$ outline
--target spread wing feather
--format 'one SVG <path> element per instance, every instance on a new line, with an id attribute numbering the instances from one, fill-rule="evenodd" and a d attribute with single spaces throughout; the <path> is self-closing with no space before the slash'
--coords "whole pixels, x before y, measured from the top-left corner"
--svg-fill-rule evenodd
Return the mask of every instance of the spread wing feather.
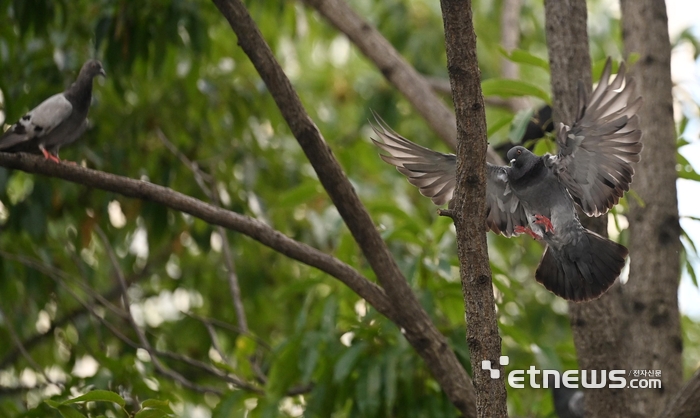
<path id="1" fill-rule="evenodd" d="M 576 122 L 571 127 L 561 124 L 557 133 L 558 155 L 549 157 L 548 161 L 577 204 L 590 216 L 600 216 L 614 206 L 629 188 L 634 172 L 632 164 L 639 161 L 642 148 L 638 118 L 636 114 L 642 103 L 641 98 L 636 95 L 634 80 L 626 76 L 625 65 L 621 64 L 619 72 L 613 81 L 609 81 L 611 73 L 611 62 L 609 58 L 598 85 L 587 101 L 584 86 L 579 84 L 579 108 Z"/>
<path id="2" fill-rule="evenodd" d="M 409 182 L 419 188 L 421 194 L 430 198 L 437 205 L 442 205 L 450 201 L 453 197 L 456 181 L 456 156 L 452 154 L 446 154 L 434 151 L 416 144 L 402 137 L 386 125 L 379 117 L 375 114 L 376 124 L 371 126 L 381 141 L 372 139 L 375 145 L 388 154 L 380 154 L 381 158 L 386 162 L 396 167 L 398 171 L 406 176 Z M 528 222 L 523 207 L 511 191 L 508 184 L 507 167 L 496 166 L 487 163 L 487 188 L 486 195 L 487 217 L 487 226 L 493 231 L 509 237 L 515 234 L 514 230 L 516 226 L 527 226 Z"/>

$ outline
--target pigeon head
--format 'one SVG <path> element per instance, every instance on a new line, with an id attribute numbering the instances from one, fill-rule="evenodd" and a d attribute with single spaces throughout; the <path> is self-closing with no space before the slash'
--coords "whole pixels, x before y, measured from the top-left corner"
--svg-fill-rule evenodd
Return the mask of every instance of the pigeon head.
<path id="1" fill-rule="evenodd" d="M 87 78 L 91 79 L 98 75 L 105 77 L 107 76 L 100 61 L 96 60 L 88 60 L 82 67 L 80 71 L 79 78 Z"/>
<path id="2" fill-rule="evenodd" d="M 511 166 L 519 168 L 529 166 L 533 164 L 538 157 L 525 147 L 517 146 L 510 149 L 507 154 L 507 160 L 510 162 Z"/>

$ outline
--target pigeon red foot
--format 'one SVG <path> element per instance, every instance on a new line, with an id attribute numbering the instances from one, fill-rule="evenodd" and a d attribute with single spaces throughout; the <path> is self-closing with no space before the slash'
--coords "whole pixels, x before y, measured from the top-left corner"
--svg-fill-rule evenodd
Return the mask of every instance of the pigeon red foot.
<path id="1" fill-rule="evenodd" d="M 544 225 L 545 227 L 545 232 L 554 232 L 554 229 L 550 219 L 545 216 L 537 214 L 534 215 L 535 218 L 535 222 L 533 222 L 537 224 Z"/>
<path id="2" fill-rule="evenodd" d="M 60 163 L 60 159 L 58 157 L 51 154 L 45 149 L 41 148 L 41 151 L 45 158 L 48 160 L 54 161 L 56 163 Z"/>
<path id="3" fill-rule="evenodd" d="M 533 239 L 538 240 L 542 239 L 542 236 L 539 235 L 533 231 L 528 227 L 524 227 L 519 225 L 514 227 L 514 232 L 518 234 L 525 233 L 531 236 Z"/>

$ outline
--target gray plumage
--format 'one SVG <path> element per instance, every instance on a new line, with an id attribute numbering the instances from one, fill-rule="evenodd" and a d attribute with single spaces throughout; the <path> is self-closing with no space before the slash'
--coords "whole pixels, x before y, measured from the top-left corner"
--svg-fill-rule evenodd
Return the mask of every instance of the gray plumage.
<path id="1" fill-rule="evenodd" d="M 575 208 L 576 203 L 588 216 L 601 216 L 614 206 L 628 189 L 634 173 L 632 164 L 639 161 L 642 144 L 636 113 L 641 105 L 641 99 L 634 94 L 634 80 L 625 77 L 624 63 L 614 80 L 609 82 L 612 63 L 608 60 L 598 85 L 590 97 L 586 98 L 585 89 L 579 84 L 579 107 L 575 123 L 571 127 L 561 124 L 557 132 L 558 154 L 537 156 L 522 146 L 512 148 L 507 155 L 511 167 L 487 164 L 486 221 L 488 228 L 507 237 L 525 232 L 548 243 L 536 274 L 536 279 L 552 292 L 568 300 L 583 301 L 598 297 L 611 286 L 622 270 L 628 252 L 625 247 L 587 230 L 580 224 Z M 445 204 L 453 198 L 456 173 L 456 156 L 433 151 L 413 143 L 397 134 L 378 118 L 375 132 L 382 141 L 372 141 L 390 155 L 380 155 L 383 160 L 393 165 L 437 205 Z"/>
<path id="2" fill-rule="evenodd" d="M 58 162 L 58 153 L 61 146 L 69 144 L 76 140 L 85 130 L 87 126 L 86 119 L 92 96 L 92 82 L 94 77 L 98 75 L 106 76 L 101 63 L 96 60 L 89 60 L 83 65 L 75 82 L 65 91 L 50 97 L 23 116 L 0 137 L 0 152 L 18 152 L 41 153 L 48 159 Z"/>

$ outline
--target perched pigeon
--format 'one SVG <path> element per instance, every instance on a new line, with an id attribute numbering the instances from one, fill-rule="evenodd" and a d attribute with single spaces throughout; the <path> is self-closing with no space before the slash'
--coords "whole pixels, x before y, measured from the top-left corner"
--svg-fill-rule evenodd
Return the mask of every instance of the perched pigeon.
<path id="1" fill-rule="evenodd" d="M 600 216 L 614 206 L 629 188 L 634 171 L 631 164 L 640 161 L 642 146 L 636 113 L 641 105 L 641 98 L 634 95 L 634 79 L 625 77 L 625 68 L 622 64 L 617 76 L 610 84 L 611 63 L 608 59 L 598 86 L 587 101 L 584 86 L 579 84 L 579 107 L 577 117 L 572 127 L 561 124 L 557 133 L 558 155 L 537 156 L 520 145 L 507 152 L 510 167 L 487 164 L 487 226 L 493 231 L 509 237 L 515 234 L 526 233 L 548 244 L 536 273 L 536 279 L 552 292 L 568 300 L 583 301 L 597 298 L 611 286 L 623 268 L 628 251 L 625 247 L 588 230 L 580 224 L 574 202 L 589 216 Z M 377 118 L 379 127 L 374 127 L 375 132 L 384 142 L 373 140 L 375 144 L 390 155 L 380 155 L 384 161 L 393 165 L 438 206 L 452 200 L 456 178 L 456 156 L 433 151 L 413 143 L 397 134 Z"/>
<path id="2" fill-rule="evenodd" d="M 93 78 L 98 75 L 106 76 L 101 63 L 96 60 L 89 60 L 82 67 L 76 81 L 65 92 L 54 95 L 47 99 L 23 116 L 0 137 L 0 152 L 20 152 L 41 153 L 48 159 L 59 163 L 58 153 L 61 146 L 72 143 L 86 130 L 86 118 L 91 101 Z"/>

